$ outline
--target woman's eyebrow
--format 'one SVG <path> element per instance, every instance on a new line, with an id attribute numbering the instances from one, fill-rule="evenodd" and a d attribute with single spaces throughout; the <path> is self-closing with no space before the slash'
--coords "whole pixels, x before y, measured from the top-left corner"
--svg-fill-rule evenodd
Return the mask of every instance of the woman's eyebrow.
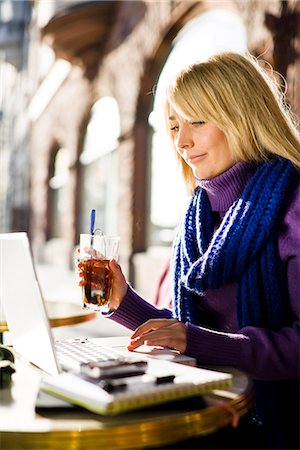
<path id="1" fill-rule="evenodd" d="M 175 120 L 177 119 L 173 116 L 169 116 L 169 120 Z"/>

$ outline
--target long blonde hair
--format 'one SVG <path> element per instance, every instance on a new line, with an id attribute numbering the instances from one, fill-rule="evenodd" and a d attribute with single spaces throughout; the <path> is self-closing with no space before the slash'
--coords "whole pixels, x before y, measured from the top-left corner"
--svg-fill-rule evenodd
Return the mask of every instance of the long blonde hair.
<path id="1" fill-rule="evenodd" d="M 200 119 L 214 123 L 225 133 L 229 146 L 236 161 L 261 161 L 269 159 L 272 154 L 283 157 L 291 161 L 295 166 L 300 167 L 300 146 L 299 131 L 294 117 L 285 103 L 283 95 L 278 85 L 260 65 L 254 57 L 249 55 L 245 56 L 233 53 L 223 53 L 212 57 L 208 61 L 193 64 L 182 70 L 168 87 L 166 95 L 166 120 L 170 106 L 179 114 L 188 120 Z M 195 187 L 195 178 L 191 169 L 182 158 L 178 155 L 184 179 L 190 191 Z"/>

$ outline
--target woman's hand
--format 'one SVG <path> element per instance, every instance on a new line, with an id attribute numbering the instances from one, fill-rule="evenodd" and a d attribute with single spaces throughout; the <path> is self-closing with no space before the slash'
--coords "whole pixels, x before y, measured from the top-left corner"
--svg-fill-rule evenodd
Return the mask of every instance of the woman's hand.
<path id="1" fill-rule="evenodd" d="M 120 266 L 115 259 L 112 259 L 109 264 L 112 272 L 112 287 L 110 297 L 110 306 L 111 310 L 115 310 L 118 308 L 126 294 L 128 289 L 128 286 L 125 278 Z"/>
<path id="2" fill-rule="evenodd" d="M 112 284 L 110 296 L 109 301 L 110 299 L 110 309 L 115 310 L 118 308 L 127 292 L 128 286 L 125 278 L 120 266 L 114 258 L 109 263 L 112 274 Z M 76 261 L 76 271 L 78 283 L 79 286 L 84 286 L 85 284 L 84 276 L 83 271 L 83 265 L 80 260 L 80 254 L 78 248 L 78 258 Z"/>
<path id="3" fill-rule="evenodd" d="M 137 328 L 131 338 L 130 343 L 128 346 L 128 350 L 132 351 L 140 346 L 144 344 L 154 346 L 161 346 L 170 347 L 175 349 L 182 353 L 184 353 L 186 349 L 186 338 L 187 330 L 185 324 L 175 319 L 151 319 L 146 322 Z"/>

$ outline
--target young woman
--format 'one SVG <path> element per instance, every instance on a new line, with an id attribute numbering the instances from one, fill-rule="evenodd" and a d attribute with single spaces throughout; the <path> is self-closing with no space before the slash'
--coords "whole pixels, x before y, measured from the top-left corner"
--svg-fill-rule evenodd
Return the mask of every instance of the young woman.
<path id="1" fill-rule="evenodd" d="M 230 365 L 246 371 L 253 379 L 256 393 L 256 421 L 267 431 L 268 448 L 298 448 L 299 392 L 299 379 L 300 229 L 300 206 L 299 185 L 300 145 L 299 134 L 280 91 L 252 57 L 229 53 L 224 53 L 211 58 L 206 62 L 194 64 L 180 72 L 168 88 L 166 95 L 166 115 L 171 138 L 178 156 L 186 183 L 192 195 L 190 202 L 174 243 L 172 262 L 173 294 L 173 311 L 156 308 L 141 298 L 126 282 L 119 265 L 113 260 L 111 266 L 114 278 L 111 299 L 112 311 L 110 318 L 134 331 L 128 348 L 133 350 L 142 344 L 169 346 L 197 359 L 200 364 Z"/>

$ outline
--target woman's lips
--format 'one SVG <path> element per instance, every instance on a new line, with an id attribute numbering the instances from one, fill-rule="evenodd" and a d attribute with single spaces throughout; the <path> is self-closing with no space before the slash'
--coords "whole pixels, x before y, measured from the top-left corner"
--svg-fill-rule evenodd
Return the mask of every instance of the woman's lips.
<path id="1" fill-rule="evenodd" d="M 186 161 L 189 163 L 193 164 L 202 160 L 207 156 L 207 153 L 199 155 L 197 155 L 188 157 Z"/>

